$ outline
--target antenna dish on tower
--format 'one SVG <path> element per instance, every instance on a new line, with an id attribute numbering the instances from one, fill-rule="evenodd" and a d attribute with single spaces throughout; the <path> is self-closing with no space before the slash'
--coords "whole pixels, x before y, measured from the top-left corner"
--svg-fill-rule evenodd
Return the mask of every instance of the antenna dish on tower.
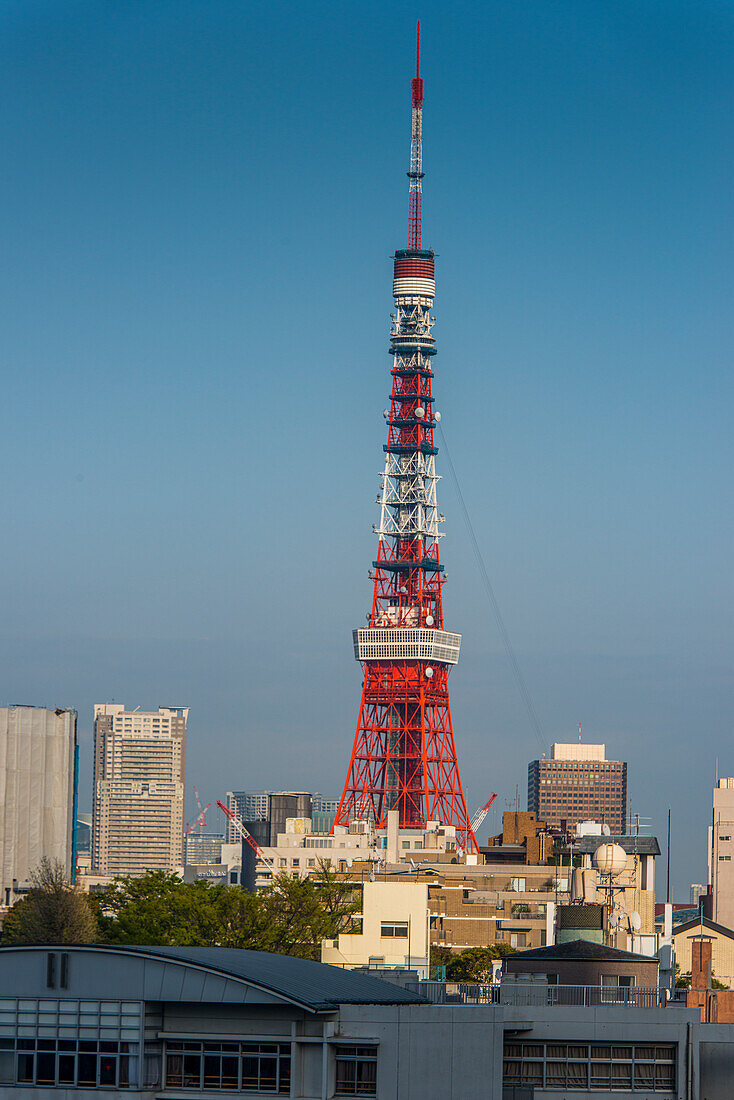
<path id="1" fill-rule="evenodd" d="M 630 924 L 632 928 L 635 932 L 639 932 L 641 928 L 642 924 L 641 916 L 638 911 L 633 911 L 630 915 Z"/>

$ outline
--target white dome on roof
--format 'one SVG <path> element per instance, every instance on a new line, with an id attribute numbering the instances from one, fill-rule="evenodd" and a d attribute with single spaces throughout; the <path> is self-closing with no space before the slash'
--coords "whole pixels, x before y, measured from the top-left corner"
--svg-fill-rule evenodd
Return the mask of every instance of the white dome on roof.
<path id="1" fill-rule="evenodd" d="M 627 868 L 627 854 L 619 844 L 606 843 L 600 845 L 593 854 L 593 866 L 603 875 L 618 875 Z"/>

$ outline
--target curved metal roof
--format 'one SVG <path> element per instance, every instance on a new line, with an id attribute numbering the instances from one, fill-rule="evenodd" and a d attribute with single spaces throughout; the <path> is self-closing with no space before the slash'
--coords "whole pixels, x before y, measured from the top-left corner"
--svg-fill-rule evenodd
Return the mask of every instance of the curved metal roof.
<path id="1" fill-rule="evenodd" d="M 91 944 L 86 945 L 17 945 L 0 948 L 0 954 L 30 950 L 61 950 L 80 952 L 122 954 L 178 963 L 214 972 L 220 975 L 247 983 L 313 1011 L 331 1008 L 341 1004 L 426 1004 L 426 999 L 401 987 L 363 973 L 289 956 L 238 949 L 211 947 L 182 947 Z"/>

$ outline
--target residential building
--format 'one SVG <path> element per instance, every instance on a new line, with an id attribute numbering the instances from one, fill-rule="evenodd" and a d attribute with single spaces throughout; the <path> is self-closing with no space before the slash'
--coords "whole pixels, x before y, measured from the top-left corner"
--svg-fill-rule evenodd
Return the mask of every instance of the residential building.
<path id="1" fill-rule="evenodd" d="M 713 791 L 713 801 L 712 824 L 709 828 L 709 874 L 710 896 L 705 898 L 704 905 L 706 915 L 715 922 L 728 928 L 734 928 L 734 777 L 720 779 Z"/>
<path id="2" fill-rule="evenodd" d="M 706 940 L 711 944 L 711 964 L 713 976 L 728 988 L 734 989 L 734 930 L 704 917 L 702 926 L 700 915 L 697 913 L 686 922 L 673 925 L 673 939 L 676 961 L 682 974 L 692 973 L 692 948 L 697 939 L 700 940 L 702 930 Z"/>
<path id="3" fill-rule="evenodd" d="M 503 966 L 503 976 L 544 976 L 548 985 L 583 986 L 610 988 L 642 987 L 656 990 L 658 986 L 658 959 L 619 949 L 585 939 L 575 939 L 564 943 L 520 952 L 506 957 Z"/>
<path id="4" fill-rule="evenodd" d="M 96 875 L 138 875 L 150 870 L 173 871 L 183 866 L 183 840 L 187 707 L 159 708 L 156 712 L 126 711 L 123 704 L 95 705 L 93 822 L 92 829 L 92 872 Z"/>
<path id="5" fill-rule="evenodd" d="M 528 769 L 528 810 L 532 812 L 552 830 L 570 829 L 580 822 L 591 820 L 608 826 L 612 833 L 623 834 L 627 831 L 626 817 L 627 799 L 627 763 L 620 761 L 610 761 L 605 759 L 605 744 L 576 744 L 554 743 L 550 759 L 543 758 L 531 762 Z"/>
<path id="6" fill-rule="evenodd" d="M 0 707 L 0 908 L 11 905 L 29 887 L 31 875 L 44 859 L 60 863 L 67 877 L 71 878 L 75 873 L 74 848 L 76 812 L 77 742 L 77 712 L 70 709 L 27 706 Z"/>
<path id="7" fill-rule="evenodd" d="M 495 987 L 419 982 L 407 989 L 362 973 L 283 956 L 217 948 L 75 946 L 63 947 L 28 946 L 0 948 L 0 1089 L 4 1098 L 66 1094 L 88 1099 L 102 1091 L 143 1098 L 253 1094 L 308 1098 L 357 1096 L 394 1100 L 482 1096 L 486 1100 L 602 1095 L 730 1100 L 734 1042 L 733 1025 L 702 1023 L 699 1007 L 660 1007 L 664 999 L 598 986 L 572 986 L 573 998 L 558 997 L 566 987 L 546 984 L 542 976 Z"/>
<path id="8" fill-rule="evenodd" d="M 419 977 L 428 977 L 429 957 L 429 928 L 428 887 L 426 882 L 375 881 L 361 883 L 361 911 L 354 919 L 356 929 L 340 934 L 336 940 L 322 941 L 321 962 L 351 969 L 355 968 L 402 969 L 416 971 Z"/>

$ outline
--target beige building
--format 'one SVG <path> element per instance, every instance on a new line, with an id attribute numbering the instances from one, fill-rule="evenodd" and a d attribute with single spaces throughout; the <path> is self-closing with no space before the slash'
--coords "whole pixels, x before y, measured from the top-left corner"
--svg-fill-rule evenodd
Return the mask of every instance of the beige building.
<path id="1" fill-rule="evenodd" d="M 429 954 L 429 928 L 428 887 L 426 883 L 398 881 L 367 881 L 361 886 L 362 902 L 361 913 L 356 919 L 360 931 L 340 935 L 336 940 L 326 940 L 322 942 L 321 962 L 345 968 L 368 967 L 382 969 L 403 969 L 416 970 L 421 978 L 428 976 Z"/>
<path id="2" fill-rule="evenodd" d="M 11 905 L 17 898 L 18 891 L 27 888 L 30 876 L 44 858 L 61 863 L 68 878 L 72 873 L 72 842 L 74 825 L 75 761 L 77 742 L 77 715 L 75 710 L 22 706 L 0 707 L 0 890 L 0 907 Z"/>
<path id="3" fill-rule="evenodd" d="M 709 882 L 711 886 L 711 897 L 707 901 L 707 914 L 715 922 L 728 928 L 734 928 L 734 777 L 719 779 L 717 787 L 713 791 L 713 811 L 712 824 L 709 829 Z"/>
<path id="4" fill-rule="evenodd" d="M 704 926 L 703 930 L 706 940 L 711 942 L 712 950 L 712 975 L 729 988 L 734 988 L 734 933 L 731 929 L 704 918 Z M 691 973 L 692 967 L 692 945 L 696 938 L 700 939 L 701 923 L 698 918 L 673 927 L 673 939 L 675 950 L 675 960 L 682 974 Z"/>
<path id="5" fill-rule="evenodd" d="M 127 711 L 121 704 L 95 705 L 94 785 L 92 840 L 92 873 L 96 875 L 136 875 L 151 870 L 173 871 L 183 867 L 184 798 L 187 708 L 161 708 L 156 712 Z"/>

